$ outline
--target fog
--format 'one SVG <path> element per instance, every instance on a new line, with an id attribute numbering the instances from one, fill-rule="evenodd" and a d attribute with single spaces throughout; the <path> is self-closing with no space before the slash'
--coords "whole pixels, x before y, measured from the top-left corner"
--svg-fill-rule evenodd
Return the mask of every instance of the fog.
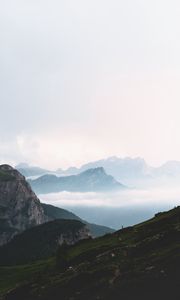
<path id="1" fill-rule="evenodd" d="M 64 192 L 53 194 L 39 195 L 40 200 L 45 203 L 51 204 L 72 211 L 83 219 L 98 224 L 109 226 L 116 229 L 126 226 L 132 225 L 152 217 L 156 212 L 168 210 L 176 206 L 180 205 L 180 187 L 174 188 L 164 188 L 142 189 L 141 190 L 137 189 L 128 190 L 116 193 L 76 193 Z"/>

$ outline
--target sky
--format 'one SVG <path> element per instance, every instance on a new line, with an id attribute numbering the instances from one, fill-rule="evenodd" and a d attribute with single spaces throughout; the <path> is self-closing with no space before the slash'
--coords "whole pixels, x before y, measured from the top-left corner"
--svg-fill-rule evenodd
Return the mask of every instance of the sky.
<path id="1" fill-rule="evenodd" d="M 142 0 L 93 0 L 89 1 L 79 0 L 26 0 L 7 0 L 0 3 L 0 163 L 16 164 L 20 162 L 24 162 L 48 168 L 68 167 L 74 165 L 79 166 L 86 162 L 114 155 L 121 157 L 129 156 L 134 157 L 143 157 L 152 165 L 159 165 L 167 160 L 180 160 L 180 119 L 179 115 L 180 111 L 180 6 L 179 1 L 155 0 L 148 1 Z"/>

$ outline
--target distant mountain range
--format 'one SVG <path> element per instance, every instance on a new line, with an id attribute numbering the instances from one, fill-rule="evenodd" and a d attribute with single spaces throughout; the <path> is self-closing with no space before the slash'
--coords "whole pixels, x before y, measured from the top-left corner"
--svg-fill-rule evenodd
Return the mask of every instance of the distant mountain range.
<path id="1" fill-rule="evenodd" d="M 29 229 L 46 223 L 52 221 L 59 219 L 64 220 L 78 221 L 83 224 L 82 226 L 87 228 L 93 237 L 103 235 L 107 233 L 113 232 L 113 229 L 106 227 L 88 223 L 70 212 L 50 205 L 42 204 L 37 197 L 26 180 L 24 176 L 20 174 L 17 170 L 8 165 L 0 165 L 0 246 L 5 244 L 9 242 L 16 236 Z"/>
<path id="2" fill-rule="evenodd" d="M 91 236 L 91 228 L 88 223 L 69 212 L 65 210 L 41 203 L 24 177 L 18 171 L 7 165 L 0 165 L 0 172 L 0 291 L 0 299 L 13 300 L 57 300 L 61 299 L 88 300 L 116 300 L 123 299 L 130 300 L 134 299 L 143 300 L 161 299 L 166 300 L 179 300 L 180 291 L 180 207 L 176 207 L 170 211 L 157 213 L 153 218 L 140 224 L 122 229 L 111 234 L 107 234 L 94 240 Z"/>
<path id="3" fill-rule="evenodd" d="M 29 177 L 33 176 L 38 177 L 47 174 L 52 174 L 63 177 L 66 176 L 77 175 L 89 169 L 93 169 L 101 167 L 104 168 L 105 172 L 114 177 L 118 181 L 125 185 L 132 187 L 148 185 L 154 185 L 172 183 L 180 180 L 180 161 L 169 161 L 159 167 L 152 167 L 147 164 L 144 159 L 140 158 L 132 158 L 128 157 L 124 158 L 119 158 L 115 156 L 109 158 L 96 161 L 83 165 L 79 168 L 71 167 L 65 170 L 62 169 L 58 169 L 54 171 L 51 171 L 37 167 L 32 167 L 25 164 L 21 164 L 16 167 L 24 176 Z"/>
<path id="4" fill-rule="evenodd" d="M 46 174 L 52 173 L 52 172 L 46 169 L 41 168 L 39 167 L 33 166 L 29 166 L 29 165 L 25 163 L 21 163 L 14 167 L 20 172 L 20 173 L 26 177 L 40 176 Z"/>
<path id="5" fill-rule="evenodd" d="M 50 174 L 44 175 L 34 180 L 30 179 L 28 181 L 35 192 L 39 194 L 52 193 L 64 191 L 77 192 L 97 192 L 114 191 L 121 190 L 126 187 L 114 179 L 111 175 L 107 175 L 103 167 L 96 167 L 98 168 L 89 169 L 77 175 L 66 176 L 62 177 L 58 177 Z"/>

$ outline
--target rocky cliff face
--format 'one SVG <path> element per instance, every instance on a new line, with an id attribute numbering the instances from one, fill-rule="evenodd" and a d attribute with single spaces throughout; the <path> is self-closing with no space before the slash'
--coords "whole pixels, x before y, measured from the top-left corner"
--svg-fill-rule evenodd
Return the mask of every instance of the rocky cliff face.
<path id="1" fill-rule="evenodd" d="M 29 228 L 43 223 L 47 221 L 47 217 L 45 215 L 42 207 L 39 200 L 25 179 L 19 172 L 8 165 L 1 165 L 0 168 L 0 246 L 6 243 L 13 238 L 13 236 Z"/>
<path id="2" fill-rule="evenodd" d="M 68 245 L 73 245 L 80 241 L 81 240 L 87 239 L 91 237 L 90 231 L 89 230 L 87 226 L 88 225 L 83 224 L 80 228 L 79 227 L 75 233 L 75 231 L 73 232 L 72 230 L 65 233 L 60 234 L 58 238 L 57 239 L 57 244 L 60 246 L 65 243 Z M 79 222 L 78 220 L 77 222 Z"/>

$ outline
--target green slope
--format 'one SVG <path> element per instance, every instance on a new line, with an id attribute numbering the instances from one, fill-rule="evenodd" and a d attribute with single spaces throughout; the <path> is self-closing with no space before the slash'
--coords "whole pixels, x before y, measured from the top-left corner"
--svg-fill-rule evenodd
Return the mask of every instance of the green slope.
<path id="1" fill-rule="evenodd" d="M 8 243 L 0 247 L 0 265 L 13 265 L 27 263 L 50 257 L 56 254 L 57 249 L 60 242 L 65 241 L 70 244 L 72 243 L 76 243 L 79 239 L 88 237 L 88 233 L 86 231 L 85 224 L 77 220 L 65 220 L 61 219 L 45 223 L 34 227 L 27 230 L 22 233 L 17 235 Z M 61 241 L 58 240 L 61 238 Z"/>
<path id="2" fill-rule="evenodd" d="M 53 220 L 56 219 L 62 219 L 77 220 L 81 220 L 80 218 L 71 212 L 67 210 L 57 207 L 53 205 L 42 203 L 41 203 L 44 210 L 44 212 L 48 218 Z"/>
<path id="3" fill-rule="evenodd" d="M 24 276 L 27 280 L 15 280 L 19 287 L 10 292 L 6 298 L 8 300 L 20 299 L 34 300 L 38 299 L 45 300 L 53 299 L 54 300 L 85 300 L 102 300 L 128 300 L 137 299 L 143 300 L 170 299 L 175 300 L 180 298 L 180 206 L 168 212 L 159 214 L 154 218 L 141 224 L 121 230 L 113 234 L 92 240 L 82 241 L 75 245 L 68 248 L 67 253 L 68 266 L 71 267 L 64 270 L 55 266 L 46 261 L 43 265 L 47 267 L 47 271 L 45 274 L 38 265 L 33 265 L 33 273 L 39 273 L 38 278 L 28 278 L 28 274 L 30 266 L 24 266 Z M 8 289 L 15 287 L 15 281 L 11 272 L 11 267 L 6 272 L 6 280 L 0 279 L 0 291 L 8 291 L 3 287 L 8 285 Z M 0 268 L 1 275 L 4 269 Z M 19 273 L 18 267 L 16 277 Z"/>
<path id="4" fill-rule="evenodd" d="M 53 220 L 58 219 L 62 219 L 77 220 L 81 221 L 85 224 L 86 224 L 89 229 L 92 236 L 93 237 L 99 237 L 104 235 L 108 233 L 112 233 L 116 231 L 115 230 L 111 228 L 105 226 L 89 223 L 86 221 L 81 219 L 77 216 L 71 212 L 70 212 L 67 210 L 47 204 L 42 203 L 43 208 L 46 215 L 49 219 Z"/>

